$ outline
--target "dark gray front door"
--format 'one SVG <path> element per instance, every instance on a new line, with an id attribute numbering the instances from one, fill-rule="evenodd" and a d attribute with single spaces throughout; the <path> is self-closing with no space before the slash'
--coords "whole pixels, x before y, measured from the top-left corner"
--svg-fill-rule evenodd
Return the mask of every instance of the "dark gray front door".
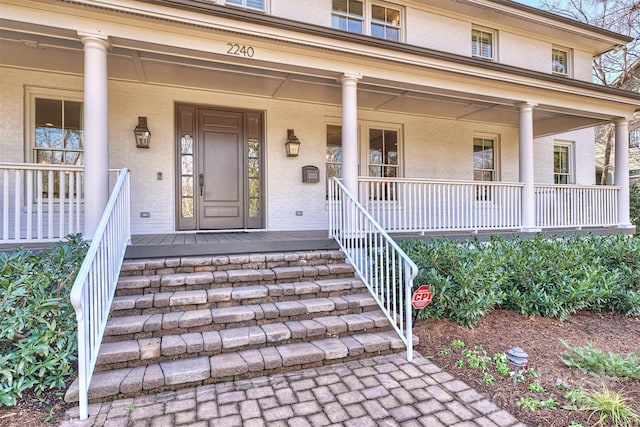
<path id="1" fill-rule="evenodd" d="M 263 227 L 262 212 L 262 113 L 246 111 L 237 111 L 179 105 L 177 109 L 178 182 L 178 229 L 183 230 L 241 229 L 246 228 L 259 228 Z"/>

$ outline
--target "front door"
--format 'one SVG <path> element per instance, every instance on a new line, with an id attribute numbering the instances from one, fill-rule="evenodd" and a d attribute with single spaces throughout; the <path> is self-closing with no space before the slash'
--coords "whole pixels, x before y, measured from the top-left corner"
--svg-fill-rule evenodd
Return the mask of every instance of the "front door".
<path id="1" fill-rule="evenodd" d="M 177 213 L 179 230 L 213 230 L 259 228 L 263 228 L 262 189 L 262 116 L 261 112 L 229 110 L 183 105 L 177 105 L 177 154 L 178 200 Z"/>

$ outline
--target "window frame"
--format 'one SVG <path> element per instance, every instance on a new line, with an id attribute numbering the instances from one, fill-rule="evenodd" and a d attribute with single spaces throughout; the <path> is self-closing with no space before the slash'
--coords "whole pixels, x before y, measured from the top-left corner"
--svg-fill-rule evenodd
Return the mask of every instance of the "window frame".
<path id="1" fill-rule="evenodd" d="M 479 183 L 495 183 L 501 181 L 500 172 L 500 139 L 498 134 L 474 133 L 472 140 L 472 171 L 473 175 L 472 180 L 477 184 L 474 202 L 489 203 L 493 202 L 491 187 L 483 186 Z M 477 139 L 492 141 L 493 168 L 475 168 L 475 148 Z M 493 179 L 491 180 L 480 180 L 476 179 L 476 171 L 478 170 L 482 172 L 491 171 Z"/>
<path id="2" fill-rule="evenodd" d="M 369 135 L 371 130 L 394 131 L 397 133 L 397 165 L 391 166 L 396 168 L 397 177 L 389 177 L 389 179 L 404 178 L 404 144 L 403 125 L 394 123 L 384 123 L 372 121 L 358 121 L 358 176 L 384 179 L 386 177 L 377 177 L 369 174 L 371 164 L 369 160 L 370 139 Z M 325 155 L 328 154 L 327 147 L 328 127 L 333 126 L 342 127 L 341 121 L 335 120 L 327 120 L 325 123 Z M 342 178 L 342 162 L 328 162 L 325 157 L 325 180 L 327 184 L 327 195 L 329 177 L 327 174 L 327 165 L 339 165 L 341 171 L 340 178 Z M 380 199 L 372 198 L 370 202 L 397 202 L 397 194 L 392 197 Z"/>
<path id="3" fill-rule="evenodd" d="M 565 77 L 570 77 L 572 72 L 572 68 L 571 49 L 553 45 L 551 53 L 551 70 L 553 75 Z M 560 72 L 555 70 L 554 63 L 556 59 L 556 52 L 561 52 L 565 54 L 566 63 L 565 64 L 565 72 Z"/>
<path id="4" fill-rule="evenodd" d="M 571 141 L 567 141 L 555 140 L 553 146 L 553 181 L 554 185 L 571 185 L 575 184 L 575 144 Z M 567 172 L 556 172 L 556 148 L 558 147 L 567 148 Z M 560 176 L 567 176 L 567 183 L 558 183 L 556 179 Z"/>
<path id="5" fill-rule="evenodd" d="M 471 56 L 475 58 L 494 62 L 498 60 L 498 30 L 478 25 L 472 25 L 471 30 Z M 491 34 L 491 56 L 485 56 L 480 53 L 474 55 L 474 47 L 476 43 L 474 40 L 474 32 L 479 31 L 482 34 Z M 478 51 L 482 52 L 483 48 Z"/>
<path id="6" fill-rule="evenodd" d="M 36 153 L 38 149 L 36 146 L 36 98 L 76 102 L 85 103 L 84 96 L 82 91 L 34 87 L 26 87 L 25 92 L 24 135 L 26 136 L 25 140 L 24 155 L 25 161 L 31 163 L 36 163 L 37 159 Z M 84 156 L 84 140 L 82 152 Z M 62 148 L 60 151 L 67 151 Z M 81 165 L 85 165 L 83 160 Z M 60 165 L 64 166 L 66 164 L 62 163 Z"/>
<path id="7" fill-rule="evenodd" d="M 269 13 L 270 7 L 270 0 L 263 0 L 263 9 L 252 7 L 247 5 L 247 0 L 239 0 L 242 4 L 229 3 L 231 0 L 224 0 L 224 5 L 240 9 L 259 12 L 265 13 Z"/>
<path id="8" fill-rule="evenodd" d="M 375 0 L 355 0 L 362 3 L 363 10 L 362 21 L 362 32 L 359 33 L 348 30 L 348 24 L 346 29 L 342 29 L 333 25 L 333 20 L 334 16 L 343 17 L 349 19 L 357 19 L 355 16 L 348 13 L 340 12 L 334 9 L 332 0 L 331 19 L 331 27 L 338 30 L 352 33 L 365 35 L 383 40 L 401 42 L 405 42 L 405 26 L 402 25 L 405 23 L 405 6 L 383 1 Z M 373 7 L 375 6 L 398 11 L 399 22 L 396 26 L 392 23 L 384 23 L 380 20 L 374 20 L 373 15 Z M 373 35 L 372 27 L 374 23 L 383 25 L 385 29 L 389 27 L 397 29 L 398 36 L 396 41 L 390 38 L 382 38 Z"/>

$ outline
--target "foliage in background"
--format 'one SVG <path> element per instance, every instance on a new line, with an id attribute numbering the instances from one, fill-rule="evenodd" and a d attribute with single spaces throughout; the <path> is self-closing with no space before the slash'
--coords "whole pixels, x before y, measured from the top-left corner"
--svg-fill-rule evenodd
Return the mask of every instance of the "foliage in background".
<path id="1" fill-rule="evenodd" d="M 640 379 L 640 346 L 636 353 L 622 354 L 618 354 L 609 352 L 605 352 L 595 347 L 593 343 L 589 343 L 585 346 L 581 347 L 572 347 L 567 342 L 561 341 L 568 351 L 562 355 L 561 359 L 566 366 L 573 369 L 577 369 L 583 372 L 594 375 L 604 375 L 620 379 Z"/>
<path id="2" fill-rule="evenodd" d="M 636 226 L 636 234 L 640 234 L 640 185 L 636 183 L 630 187 L 630 219 L 632 223 Z"/>
<path id="3" fill-rule="evenodd" d="M 429 284 L 433 293 L 432 303 L 419 313 L 419 318 L 450 318 L 466 327 L 471 327 L 486 313 L 496 307 L 506 308 L 524 315 L 536 315 L 563 319 L 581 309 L 600 310 L 611 310 L 624 315 L 640 315 L 640 239 L 620 235 L 604 236 L 575 236 L 567 238 L 547 238 L 540 235 L 533 238 L 508 240 L 495 237 L 485 244 L 478 241 L 456 241 L 444 238 L 429 242 L 414 240 L 401 242 L 401 246 L 421 269 L 414 285 Z"/>
<path id="4" fill-rule="evenodd" d="M 69 235 L 66 241 L 38 253 L 21 250 L 0 254 L 0 405 L 12 406 L 26 389 L 32 389 L 37 393 L 53 388 L 65 387 L 65 379 L 74 373 L 72 364 L 76 357 L 76 327 L 74 311 L 69 301 L 69 294 L 75 277 L 85 256 L 88 246 L 79 235 Z"/>

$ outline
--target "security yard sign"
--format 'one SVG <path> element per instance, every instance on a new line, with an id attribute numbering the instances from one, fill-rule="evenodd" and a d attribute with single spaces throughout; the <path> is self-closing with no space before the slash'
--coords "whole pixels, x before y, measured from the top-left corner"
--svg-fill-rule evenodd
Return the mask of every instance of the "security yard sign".
<path id="1" fill-rule="evenodd" d="M 428 285 L 421 285 L 414 293 L 412 299 L 412 304 L 413 308 L 417 310 L 425 308 L 431 301 L 433 295 Z"/>

